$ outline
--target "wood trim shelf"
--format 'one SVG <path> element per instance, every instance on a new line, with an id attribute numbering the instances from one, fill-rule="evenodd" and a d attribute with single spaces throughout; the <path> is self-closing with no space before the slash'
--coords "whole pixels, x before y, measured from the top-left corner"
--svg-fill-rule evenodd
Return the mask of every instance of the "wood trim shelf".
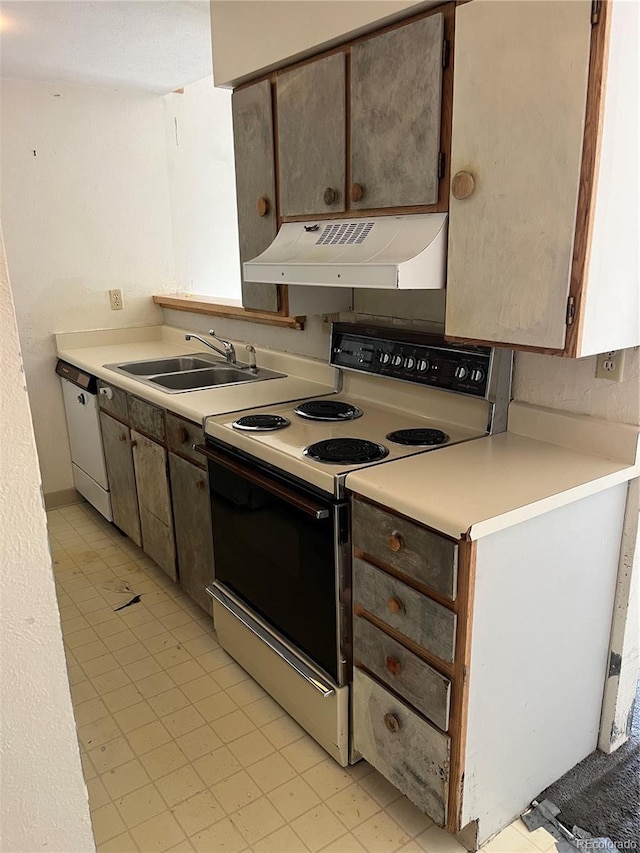
<path id="1" fill-rule="evenodd" d="M 153 295 L 153 301 L 161 307 L 176 310 L 221 317 L 260 324 L 277 326 L 301 331 L 305 329 L 306 316 L 291 316 L 247 309 L 240 306 L 233 306 L 216 303 L 214 299 L 203 296 L 188 297 L 177 295 Z"/>

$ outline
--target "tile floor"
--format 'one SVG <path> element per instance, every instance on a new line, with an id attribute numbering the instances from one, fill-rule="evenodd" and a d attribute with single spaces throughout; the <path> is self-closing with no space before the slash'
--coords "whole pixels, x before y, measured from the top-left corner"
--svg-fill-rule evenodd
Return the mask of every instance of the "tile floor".
<path id="1" fill-rule="evenodd" d="M 210 619 L 145 554 L 100 517 L 87 503 L 48 512 L 50 537 L 78 736 L 96 842 L 100 852 L 249 851 L 280 853 L 303 851 L 414 851 L 430 853 L 461 853 L 465 849 L 451 836 L 436 826 L 364 761 L 343 770 L 218 645 Z M 487 853 L 538 853 L 549 850 L 554 840 L 542 829 L 531 835 L 519 820 L 486 846 Z M 124 579 L 141 598 L 141 602 L 114 613 L 110 585 Z"/>

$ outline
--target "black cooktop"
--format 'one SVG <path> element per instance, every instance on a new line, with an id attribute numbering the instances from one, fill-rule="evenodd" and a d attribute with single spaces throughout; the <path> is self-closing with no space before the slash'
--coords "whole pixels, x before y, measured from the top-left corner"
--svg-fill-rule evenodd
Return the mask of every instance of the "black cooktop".
<path id="1" fill-rule="evenodd" d="M 304 454 L 314 460 L 331 464 L 361 464 L 380 460 L 388 456 L 388 449 L 382 445 L 369 441 L 356 438 L 332 438 L 312 444 L 304 450 Z"/>
<path id="2" fill-rule="evenodd" d="M 279 430 L 289 425 L 290 421 L 286 418 L 279 415 L 264 413 L 244 416 L 235 421 L 232 425 L 234 429 L 245 431 L 253 431 L 262 432 Z"/>
<path id="3" fill-rule="evenodd" d="M 410 446 L 430 446 L 443 444 L 449 440 L 449 436 L 441 430 L 425 428 L 409 428 L 395 431 L 387 434 L 386 438 L 390 441 L 399 444 Z"/>
<path id="4" fill-rule="evenodd" d="M 298 405 L 293 411 L 300 416 L 311 420 L 322 421 L 339 421 L 352 420 L 361 417 L 363 413 L 359 408 L 347 402 L 331 400 L 311 400 Z"/>

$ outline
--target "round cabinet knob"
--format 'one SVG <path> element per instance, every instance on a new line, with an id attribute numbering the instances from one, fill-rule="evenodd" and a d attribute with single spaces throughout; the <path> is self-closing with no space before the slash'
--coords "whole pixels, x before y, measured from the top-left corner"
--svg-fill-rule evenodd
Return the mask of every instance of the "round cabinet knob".
<path id="1" fill-rule="evenodd" d="M 205 481 L 201 479 L 200 479 L 196 481 L 195 485 L 197 490 L 200 491 L 204 490 L 204 489 L 206 485 Z"/>
<path id="2" fill-rule="evenodd" d="M 325 205 L 329 206 L 334 204 L 337 200 L 338 196 L 337 192 L 333 188 L 329 187 L 324 190 L 323 198 Z"/>
<path id="3" fill-rule="evenodd" d="M 398 733 L 401 727 L 400 722 L 394 714 L 388 713 L 384 715 L 384 722 L 387 729 L 392 733 Z"/>
<path id="4" fill-rule="evenodd" d="M 386 661 L 386 669 L 391 675 L 396 676 L 400 674 L 401 670 L 401 662 L 396 658 L 392 656 L 387 656 Z"/>
<path id="5" fill-rule="evenodd" d="M 351 187 L 350 195 L 351 201 L 356 203 L 360 201 L 363 197 L 365 192 L 364 188 L 361 184 L 355 183 Z"/>
<path id="6" fill-rule="evenodd" d="M 186 444 L 189 440 L 190 436 L 188 430 L 184 427 L 180 427 L 178 434 L 178 438 L 181 444 Z"/>
<path id="7" fill-rule="evenodd" d="M 393 597 L 388 600 L 388 607 L 391 613 L 396 614 L 402 612 L 404 609 L 404 605 L 402 601 L 397 598 Z"/>
<path id="8" fill-rule="evenodd" d="M 460 365 L 455 368 L 454 373 L 455 378 L 463 380 L 468 376 L 468 370 L 464 365 Z"/>
<path id="9" fill-rule="evenodd" d="M 403 546 L 403 539 L 400 533 L 394 531 L 389 538 L 389 547 L 393 552 L 397 552 L 401 550 Z"/>
<path id="10" fill-rule="evenodd" d="M 472 173 L 465 171 L 460 171 L 454 175 L 451 186 L 451 190 L 454 197 L 458 200 L 463 200 L 469 197 L 473 194 L 475 187 L 475 179 Z"/>
<path id="11" fill-rule="evenodd" d="M 270 209 L 270 205 L 269 201 L 266 197 L 262 196 L 258 198 L 256 205 L 257 212 L 260 217 L 264 217 L 268 214 Z"/>

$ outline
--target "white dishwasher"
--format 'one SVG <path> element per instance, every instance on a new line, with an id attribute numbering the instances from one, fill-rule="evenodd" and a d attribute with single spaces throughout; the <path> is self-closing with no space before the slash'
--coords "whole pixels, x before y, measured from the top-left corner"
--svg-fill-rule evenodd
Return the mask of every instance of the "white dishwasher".
<path id="1" fill-rule="evenodd" d="M 111 501 L 100 428 L 96 378 L 59 359 L 55 371 L 61 378 L 72 463 L 74 485 L 77 491 L 87 499 L 107 520 L 112 521 Z"/>

